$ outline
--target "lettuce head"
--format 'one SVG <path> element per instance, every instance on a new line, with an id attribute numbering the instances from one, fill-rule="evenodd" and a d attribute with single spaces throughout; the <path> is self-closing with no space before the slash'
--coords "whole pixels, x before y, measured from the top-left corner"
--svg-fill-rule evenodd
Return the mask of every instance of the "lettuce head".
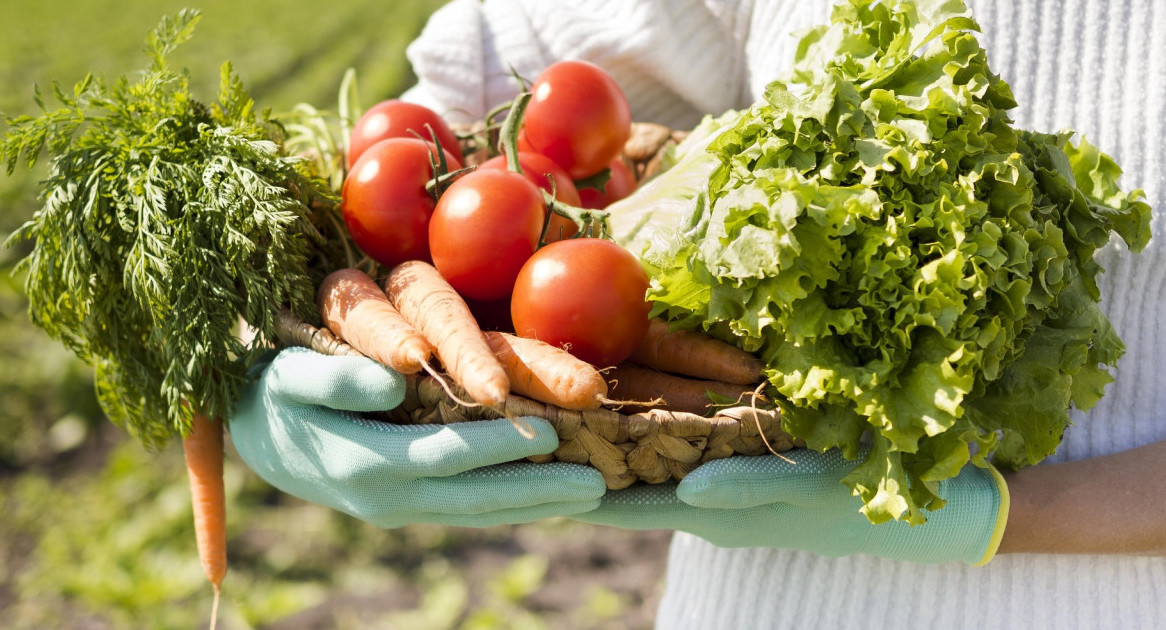
<path id="1" fill-rule="evenodd" d="M 1149 240 L 1149 209 L 1140 190 L 1124 193 L 1116 184 L 1121 171 L 1111 158 L 1070 132 L 1040 133 L 1015 128 L 1007 112 L 1017 104 L 1007 84 L 990 70 L 971 12 L 958 0 L 880 2 L 853 0 L 835 6 L 830 23 L 810 30 L 801 38 L 791 72 L 767 86 L 763 103 L 712 120 L 670 170 L 614 210 L 614 220 L 652 271 L 654 311 L 679 327 L 702 328 L 761 356 L 786 429 L 818 450 L 837 448 L 858 461 L 845 482 L 863 501 L 863 510 L 873 523 L 902 518 L 921 524 L 927 510 L 943 507 L 938 485 L 968 464 L 1014 468 L 1036 463 L 1055 451 L 1069 422 L 1069 409 L 1095 405 L 1124 346 L 1100 309 L 1095 254 L 1116 232 L 1134 252 Z M 651 214 L 664 197 L 673 197 L 662 218 Z"/>

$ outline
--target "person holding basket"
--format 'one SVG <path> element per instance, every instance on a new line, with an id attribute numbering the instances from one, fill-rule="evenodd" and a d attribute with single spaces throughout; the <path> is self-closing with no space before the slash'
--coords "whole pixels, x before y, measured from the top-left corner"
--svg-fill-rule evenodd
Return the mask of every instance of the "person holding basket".
<path id="1" fill-rule="evenodd" d="M 969 0 L 967 22 L 1016 103 L 1007 114 L 1019 129 L 1073 129 L 1121 163 L 1123 188 L 1142 190 L 1152 211 L 1148 243 L 1136 254 L 1119 238 L 1098 250 L 1100 307 L 1126 346 L 1103 397 L 1087 411 L 1073 408 L 1059 448 L 1041 464 L 1001 475 L 992 466 L 966 466 L 936 487 L 945 505 L 916 527 L 903 522 L 872 525 L 845 481 L 855 468 L 854 454 L 800 448 L 783 456 L 731 457 L 702 464 L 681 481 L 608 490 L 598 472 L 584 465 L 517 461 L 549 453 L 559 445 L 553 427 L 542 418 L 527 418 L 534 438 L 518 440 L 510 420 L 501 419 L 435 427 L 371 423 L 355 414 L 396 407 L 404 396 L 401 376 L 364 358 L 324 356 L 304 349 L 286 349 L 265 365 L 229 424 L 239 454 L 263 478 L 288 493 L 344 511 L 383 528 L 424 523 L 482 527 L 563 516 L 607 526 L 674 531 L 658 628 L 892 627 L 905 622 L 943 628 L 1155 628 L 1166 614 L 1166 409 L 1166 373 L 1156 364 L 1165 353 L 1166 248 L 1160 236 L 1166 199 L 1166 62 L 1151 52 L 1166 49 L 1166 7 L 1150 2 L 1107 4 L 1076 0 Z M 797 34 L 830 20 L 833 5 L 825 0 L 680 0 L 537 2 L 533 0 L 455 0 L 438 10 L 407 52 L 419 82 L 402 97 L 468 124 L 520 91 L 515 76 L 532 77 L 557 60 L 581 59 L 605 68 L 627 94 L 633 119 L 690 131 L 706 118 L 764 101 L 768 87 L 803 54 Z M 911 11 L 948 11 L 960 3 L 919 1 Z"/>

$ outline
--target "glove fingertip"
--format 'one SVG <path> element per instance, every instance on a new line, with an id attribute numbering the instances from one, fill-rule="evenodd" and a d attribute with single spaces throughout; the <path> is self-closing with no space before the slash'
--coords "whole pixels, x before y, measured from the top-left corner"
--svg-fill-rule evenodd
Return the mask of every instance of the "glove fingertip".
<path id="1" fill-rule="evenodd" d="M 528 445 L 532 451 L 526 455 L 543 455 L 552 453 L 559 447 L 560 441 L 557 431 L 553 425 L 545 419 L 532 416 L 526 416 L 513 419 L 520 433 L 531 432 L 526 436 L 530 441 Z"/>
<path id="2" fill-rule="evenodd" d="M 405 391 L 404 378 L 393 370 L 367 357 L 351 356 L 331 356 L 300 348 L 287 348 L 272 363 L 267 380 L 271 392 L 302 403 L 349 411 L 378 411 L 391 409 L 403 402 Z"/>
<path id="3" fill-rule="evenodd" d="M 405 395 L 405 381 L 403 376 L 395 371 L 370 359 L 360 366 L 353 375 L 351 384 L 355 398 L 352 405 L 340 407 L 351 411 L 373 411 L 393 409 L 403 402 Z"/>
<path id="4" fill-rule="evenodd" d="M 684 502 L 695 507 L 724 507 L 709 504 L 711 498 L 715 503 L 715 494 L 711 490 L 712 483 L 707 475 L 696 476 L 696 470 L 681 480 L 676 489 L 676 496 Z"/>
<path id="5" fill-rule="evenodd" d="M 559 438 L 553 425 L 545 419 L 534 417 L 515 417 L 446 424 L 434 433 L 412 441 L 407 456 L 413 472 L 420 476 L 444 477 L 494 465 L 522 460 L 528 457 L 552 453 L 559 447 Z"/>
<path id="6" fill-rule="evenodd" d="M 593 467 L 581 464 L 565 462 L 551 462 L 549 463 L 523 463 L 518 466 L 528 466 L 530 471 L 537 476 L 546 480 L 557 489 L 559 493 L 573 501 L 599 501 L 607 492 L 606 483 L 601 472 Z"/>
<path id="7" fill-rule="evenodd" d="M 448 425 L 474 443 L 489 447 L 483 450 L 496 451 L 496 456 L 506 458 L 502 461 L 515 460 L 537 455 L 546 455 L 555 451 L 560 445 L 559 437 L 556 429 L 550 422 L 542 418 L 533 416 L 520 416 L 522 417 L 502 418 L 455 425 Z M 495 462 L 485 461 L 478 465 L 488 465 Z"/>
<path id="8" fill-rule="evenodd" d="M 702 508 L 729 509 L 747 508 L 782 500 L 784 493 L 780 475 L 775 472 L 751 470 L 747 465 L 744 469 L 733 459 L 711 461 L 699 467 L 679 482 L 676 492 L 677 497 L 689 505 Z"/>

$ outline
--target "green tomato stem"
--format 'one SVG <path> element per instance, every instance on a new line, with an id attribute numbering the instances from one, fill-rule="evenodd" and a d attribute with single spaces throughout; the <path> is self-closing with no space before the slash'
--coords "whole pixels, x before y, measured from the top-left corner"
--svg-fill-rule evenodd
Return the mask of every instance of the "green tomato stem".
<path id="1" fill-rule="evenodd" d="M 426 182 L 426 192 L 436 201 L 448 185 L 453 180 L 466 173 L 476 170 L 477 166 L 472 165 L 450 172 L 444 172 L 444 160 L 442 160 L 442 170 L 438 171 L 437 166 L 433 167 L 438 175 Z"/>
<path id="2" fill-rule="evenodd" d="M 515 99 L 509 110 L 500 130 L 499 145 L 499 151 L 506 156 L 508 169 L 519 174 L 523 173 L 518 157 L 518 134 L 522 124 L 522 117 L 531 98 L 531 92 L 522 92 Z"/>
<path id="3" fill-rule="evenodd" d="M 546 244 L 545 239 L 550 223 L 550 218 L 552 213 L 568 218 L 576 224 L 578 230 L 574 238 L 594 236 L 602 238 L 608 238 L 609 234 L 608 218 L 611 214 L 604 210 L 587 209 L 570 205 L 555 199 L 553 195 L 543 190 L 544 201 L 548 210 L 541 237 L 539 247 Z"/>

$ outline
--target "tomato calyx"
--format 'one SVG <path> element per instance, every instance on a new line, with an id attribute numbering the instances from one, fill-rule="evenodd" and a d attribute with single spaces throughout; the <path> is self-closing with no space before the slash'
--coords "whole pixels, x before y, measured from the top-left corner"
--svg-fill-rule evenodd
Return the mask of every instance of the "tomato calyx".
<path id="1" fill-rule="evenodd" d="M 448 171 L 447 167 L 435 165 L 433 166 L 434 172 L 438 174 L 426 183 L 425 189 L 436 202 L 444 191 L 452 181 L 464 174 L 471 172 L 477 169 L 476 165 L 467 166 L 453 171 Z"/>
<path id="2" fill-rule="evenodd" d="M 475 169 L 473 165 L 450 171 L 445 150 L 438 135 L 428 123 L 424 125 L 429 135 L 429 139 L 416 132 L 412 132 L 414 136 L 432 145 L 429 152 L 430 164 L 434 177 L 427 182 L 424 188 L 436 203 L 443 192 L 454 179 Z"/>

